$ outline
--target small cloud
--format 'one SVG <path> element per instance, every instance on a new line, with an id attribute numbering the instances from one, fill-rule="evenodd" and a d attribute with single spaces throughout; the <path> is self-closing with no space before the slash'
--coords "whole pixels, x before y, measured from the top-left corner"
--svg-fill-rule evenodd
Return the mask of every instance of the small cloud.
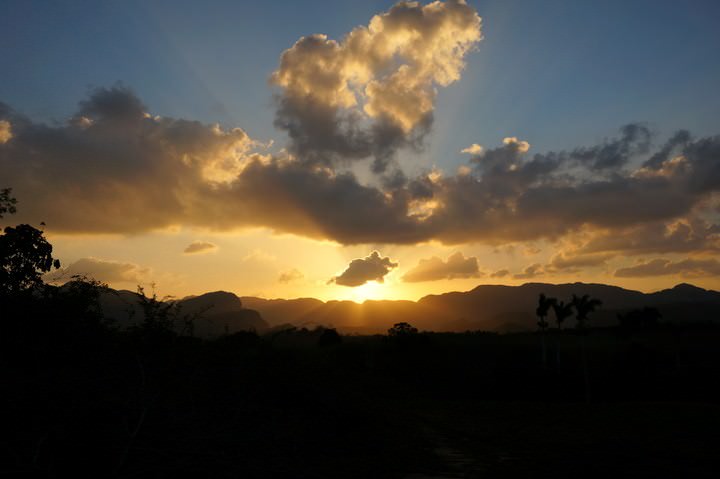
<path id="1" fill-rule="evenodd" d="M 421 259 L 417 265 L 403 276 L 403 280 L 407 282 L 415 282 L 432 281 L 445 279 L 468 278 L 483 276 L 479 269 L 478 262 L 476 257 L 466 257 L 460 252 L 456 252 L 445 261 L 437 257 L 433 257 L 426 259 Z"/>
<path id="2" fill-rule="evenodd" d="M 614 256 L 608 253 L 576 254 L 578 255 L 568 254 L 563 252 L 559 252 L 554 255 L 547 266 L 548 271 L 555 271 L 578 272 L 579 268 L 605 266 L 607 261 Z"/>
<path id="3" fill-rule="evenodd" d="M 215 244 L 210 242 L 197 240 L 194 241 L 184 249 L 184 254 L 203 254 L 216 251 L 219 247 Z"/>
<path id="4" fill-rule="evenodd" d="M 513 279 L 531 279 L 544 274 L 543 266 L 539 263 L 535 263 L 525 268 L 522 273 L 518 273 L 513 275 Z"/>
<path id="5" fill-rule="evenodd" d="M 281 272 L 278 278 L 278 282 L 285 284 L 292 283 L 304 279 L 304 274 L 297 269 L 294 268 L 287 271 Z"/>
<path id="6" fill-rule="evenodd" d="M 4 144 L 8 142 L 13 137 L 11 129 L 11 125 L 9 121 L 5 120 L 0 120 L 0 144 Z"/>
<path id="7" fill-rule="evenodd" d="M 514 145 L 520 153 L 526 153 L 530 148 L 530 144 L 526 141 L 520 140 L 516 137 L 507 137 L 502 140 L 505 145 Z"/>
<path id="8" fill-rule="evenodd" d="M 461 153 L 477 156 L 482 154 L 484 150 L 483 146 L 476 143 L 475 143 L 470 146 L 462 150 L 461 149 Z"/>
<path id="9" fill-rule="evenodd" d="M 490 275 L 493 278 L 503 278 L 508 276 L 511 274 L 509 270 L 505 269 L 503 269 L 495 272 Z"/>
<path id="10" fill-rule="evenodd" d="M 330 279 L 327 284 L 334 283 L 340 285 L 353 287 L 362 285 L 370 281 L 384 282 L 384 276 L 388 274 L 391 270 L 397 267 L 399 263 L 393 263 L 389 257 L 381 257 L 380 252 L 374 251 L 365 258 L 356 259 L 352 260 L 346 270 L 340 275 Z"/>
<path id="11" fill-rule="evenodd" d="M 75 116 L 68 120 L 69 125 L 77 128 L 84 129 L 88 128 L 94 124 L 94 121 L 90 118 L 81 115 L 79 116 Z"/>
<path id="12" fill-rule="evenodd" d="M 144 281 L 151 272 L 149 268 L 145 268 L 133 263 L 127 263 L 110 260 L 106 260 L 90 257 L 86 257 L 78 260 L 63 268 L 56 272 L 50 273 L 46 276 L 46 280 L 55 283 L 62 283 L 69 280 L 74 276 L 84 276 L 108 283 L 140 283 Z"/>
<path id="13" fill-rule="evenodd" d="M 242 262 L 250 262 L 260 264 L 266 264 L 275 262 L 277 259 L 276 257 L 266 252 L 259 249 L 255 249 L 242 258 Z"/>
<path id="14" fill-rule="evenodd" d="M 465 165 L 460 165 L 457 170 L 457 172 L 458 176 L 462 177 L 463 176 L 468 176 L 472 171 L 472 170 L 469 166 Z"/>

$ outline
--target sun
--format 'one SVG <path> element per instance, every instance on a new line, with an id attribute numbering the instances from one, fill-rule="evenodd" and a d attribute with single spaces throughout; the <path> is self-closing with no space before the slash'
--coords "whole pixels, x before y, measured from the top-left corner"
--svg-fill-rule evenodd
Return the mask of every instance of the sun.
<path id="1" fill-rule="evenodd" d="M 367 300 L 382 299 L 387 293 L 385 284 L 374 281 L 370 281 L 360 286 L 353 288 L 348 299 L 361 303 Z"/>

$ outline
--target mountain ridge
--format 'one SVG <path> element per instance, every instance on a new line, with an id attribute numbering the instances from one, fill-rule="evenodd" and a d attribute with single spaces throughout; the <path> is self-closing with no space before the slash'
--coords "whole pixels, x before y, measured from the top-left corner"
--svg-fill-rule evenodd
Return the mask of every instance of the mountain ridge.
<path id="1" fill-rule="evenodd" d="M 210 336 L 241 330 L 253 329 L 261 332 L 268 329 L 285 325 L 312 328 L 317 326 L 334 327 L 345 333 L 383 333 L 396 322 L 408 322 L 423 330 L 448 331 L 484 330 L 505 332 L 536 329 L 535 307 L 540 293 L 569 302 L 573 294 L 580 295 L 587 294 L 604 302 L 591 316 L 591 324 L 601 326 L 617 324 L 617 314 L 648 306 L 658 308 L 667 321 L 702 320 L 720 318 L 720 292 L 701 288 L 687 283 L 681 283 L 670 288 L 648 293 L 600 283 L 549 283 L 529 282 L 519 286 L 497 285 L 479 285 L 469 291 L 456 291 L 423 296 L 418 301 L 400 300 L 367 300 L 362 303 L 346 300 L 323 301 L 315 298 L 268 299 L 251 296 L 239 296 L 229 291 L 215 291 L 174 300 L 180 307 L 183 314 L 196 315 L 200 334 Z M 125 306 L 136 294 L 129 291 L 118 291 L 117 295 L 125 296 Z M 104 303 L 109 304 L 118 299 L 107 298 Z M 555 319 L 551 312 L 551 322 Z"/>

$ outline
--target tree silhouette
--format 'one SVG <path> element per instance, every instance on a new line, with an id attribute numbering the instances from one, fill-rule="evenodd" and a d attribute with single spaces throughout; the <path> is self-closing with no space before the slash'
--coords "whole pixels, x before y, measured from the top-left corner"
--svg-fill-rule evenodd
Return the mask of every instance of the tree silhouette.
<path id="1" fill-rule="evenodd" d="M 541 334 L 541 356 L 543 367 L 547 368 L 547 348 L 545 335 L 549 324 L 546 318 L 550 309 L 558 301 L 554 298 L 545 297 L 545 294 L 541 293 L 538 300 L 538 306 L 536 310 L 536 315 L 539 317 L 538 324 Z"/>
<path id="2" fill-rule="evenodd" d="M 571 302 L 567 303 L 563 301 L 555 301 L 552 305 L 556 320 L 558 331 L 562 330 L 562 325 L 565 320 L 572 315 L 573 310 L 573 306 Z M 556 343 L 556 357 L 555 361 L 558 368 L 561 362 L 560 358 L 561 356 L 560 345 L 560 339 L 558 336 Z"/>
<path id="3" fill-rule="evenodd" d="M 395 323 L 392 328 L 388 329 L 388 336 L 395 337 L 404 337 L 417 334 L 419 330 L 406 322 Z"/>
<path id="4" fill-rule="evenodd" d="M 153 340 L 166 340 L 176 336 L 175 328 L 176 322 L 179 317 L 179 305 L 175 302 L 171 301 L 172 297 L 167 297 L 158 299 L 155 289 L 155 284 L 152 283 L 152 296 L 147 296 L 143 287 L 139 285 L 137 286 L 138 303 L 143 313 L 143 322 L 135 329 L 147 338 Z"/>
<path id="5" fill-rule="evenodd" d="M 584 333 L 585 323 L 588 318 L 588 314 L 592 312 L 603 303 L 601 300 L 593 298 L 586 294 L 580 297 L 573 294 L 571 303 L 576 312 L 577 326 L 580 331 Z M 585 334 L 581 334 L 581 357 L 583 369 L 586 402 L 590 402 L 591 398 L 589 370 L 587 358 Z"/>
<path id="6" fill-rule="evenodd" d="M 22 224 L 15 227 L 5 227 L 3 235 L 0 236 L 0 294 L 10 295 L 29 290 L 43 284 L 42 275 L 48 272 L 53 268 L 58 269 L 61 263 L 52 257 L 52 245 L 44 238 L 43 231 L 26 224 Z"/>
<path id="7" fill-rule="evenodd" d="M 16 212 L 16 208 L 17 200 L 11 196 L 11 188 L 4 188 L 0 190 L 0 219 L 2 219 L 6 213 L 13 214 Z"/>
<path id="8" fill-rule="evenodd" d="M 631 330 L 636 330 L 651 329 L 657 326 L 662 315 L 657 308 L 651 307 L 645 307 L 641 309 L 632 310 L 624 315 L 620 314 L 617 315 L 620 326 L 623 328 Z"/>
<path id="9" fill-rule="evenodd" d="M 592 298 L 586 294 L 581 297 L 577 297 L 574 293 L 572 297 L 571 306 L 576 310 L 577 327 L 580 329 L 584 329 L 585 323 L 588 319 L 588 315 L 598 307 L 602 305 L 602 301 L 598 299 Z"/>
<path id="10" fill-rule="evenodd" d="M 339 334 L 336 329 L 332 328 L 323 328 L 317 343 L 319 347 L 328 347 L 337 345 L 342 343 L 342 338 Z"/>
<path id="11" fill-rule="evenodd" d="M 563 301 L 557 301 L 552 304 L 552 308 L 554 312 L 558 329 L 558 330 L 562 330 L 562 325 L 565 320 L 572 315 L 573 309 L 573 303 L 566 303 Z"/>

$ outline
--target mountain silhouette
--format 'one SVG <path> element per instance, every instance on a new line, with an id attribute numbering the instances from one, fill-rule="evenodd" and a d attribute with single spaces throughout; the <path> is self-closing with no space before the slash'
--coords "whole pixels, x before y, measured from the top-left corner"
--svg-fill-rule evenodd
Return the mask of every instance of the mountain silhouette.
<path id="1" fill-rule="evenodd" d="M 177 305 L 177 315 L 179 319 L 190 318 L 194 320 L 194 333 L 200 337 L 215 337 L 223 334 L 252 330 L 260 332 L 268 329 L 269 325 L 258 311 L 251 309 L 244 308 L 242 301 L 238 296 L 229 292 L 217 291 L 195 296 L 186 297 L 180 300 L 166 300 Z M 113 291 L 102 294 L 100 301 L 104 315 L 122 326 L 128 326 L 140 323 L 144 318 L 143 312 L 140 306 L 140 297 L 137 293 L 125 290 Z"/>
<path id="2" fill-rule="evenodd" d="M 665 320 L 674 321 L 693 319 L 702 320 L 720 316 L 720 292 L 707 290 L 688 284 L 679 284 L 673 288 L 649 294 L 605 284 L 572 283 L 564 284 L 527 283 L 520 286 L 481 285 L 467 292 L 453 292 L 426 296 L 417 301 L 368 300 L 361 304 L 350 301 L 333 301 L 323 302 L 316 299 L 266 299 L 242 296 L 243 303 L 258 311 L 271 326 L 289 323 L 299 326 L 319 325 L 336 327 L 346 332 L 372 333 L 385 331 L 398 321 L 408 322 L 422 329 L 442 331 L 490 330 L 507 332 L 536 329 L 535 310 L 539 293 L 569 301 L 573 294 L 580 296 L 585 294 L 602 299 L 603 305 L 593 316 L 593 325 L 617 325 L 617 313 L 648 306 L 659 308 Z M 688 305 L 692 305 L 694 318 L 687 318 Z"/>
<path id="3" fill-rule="evenodd" d="M 321 326 L 337 328 L 345 333 L 372 334 L 385 332 L 397 322 L 407 322 L 423 330 L 448 331 L 481 330 L 507 332 L 537 329 L 535 311 L 539 294 L 567 301 L 574 295 L 586 295 L 603 300 L 603 305 L 593 315 L 592 326 L 617 325 L 617 314 L 645 307 L 654 307 L 660 311 L 664 321 L 701 321 L 720 318 L 720 292 L 704 289 L 688 284 L 679 284 L 673 288 L 651 293 L 644 293 L 611 285 L 587 283 L 550 284 L 546 283 L 527 283 L 520 286 L 481 285 L 467 292 L 454 292 L 425 296 L 416 302 L 400 300 L 370 300 L 360 303 L 349 301 L 323 301 L 312 298 L 284 299 L 266 299 L 249 296 L 239 297 L 230 292 L 218 291 L 176 300 L 181 315 L 195 316 L 196 335 L 208 337 L 245 330 L 265 331 L 270 328 L 288 324 L 310 328 Z M 120 321 L 142 321 L 142 313 L 138 305 L 138 294 L 128 291 L 117 291 L 103 296 L 102 303 L 105 314 Z M 574 320 L 570 318 L 568 328 L 574 326 Z"/>

